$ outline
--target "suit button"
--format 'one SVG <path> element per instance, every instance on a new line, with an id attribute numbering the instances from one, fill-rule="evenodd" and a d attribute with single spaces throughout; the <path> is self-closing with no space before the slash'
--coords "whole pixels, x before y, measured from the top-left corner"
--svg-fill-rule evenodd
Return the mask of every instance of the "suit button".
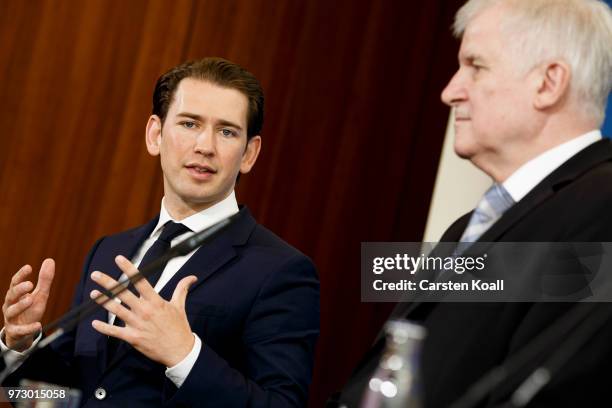
<path id="1" fill-rule="evenodd" d="M 100 387 L 96 389 L 94 394 L 96 399 L 101 400 L 105 399 L 107 394 L 105 389 L 101 387 Z"/>

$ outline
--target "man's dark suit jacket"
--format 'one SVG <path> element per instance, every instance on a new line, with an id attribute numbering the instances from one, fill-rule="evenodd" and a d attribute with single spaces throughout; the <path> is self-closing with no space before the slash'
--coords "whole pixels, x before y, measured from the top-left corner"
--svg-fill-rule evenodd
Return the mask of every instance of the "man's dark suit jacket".
<path id="1" fill-rule="evenodd" d="M 501 364 L 572 307 L 571 303 L 425 303 L 399 304 L 392 315 L 421 322 L 428 331 L 422 354 L 422 371 L 424 390 L 425 407 L 447 407 L 465 393 L 469 386 L 494 367 Z M 606 138 L 588 147 L 564 163 L 511 208 L 480 238 L 480 242 L 612 242 L 612 142 Z M 537 395 L 529 406 L 538 407 L 585 407 L 612 406 L 612 397 L 608 391 L 612 370 L 612 320 L 600 331 L 568 363 L 557 377 Z M 343 389 L 340 400 L 350 408 L 357 407 L 365 386 L 380 358 L 384 345 L 384 340 L 378 340 L 362 360 Z M 491 394 L 488 399 L 478 406 L 498 406 L 537 365 L 539 359 L 524 370 L 512 376 Z M 470 213 L 457 220 L 445 233 L 440 241 L 458 241 L 470 220 Z M 558 343 L 550 346 L 550 352 L 556 349 Z M 597 307 L 604 307 L 612 309 L 607 303 Z"/>
<path id="2" fill-rule="evenodd" d="M 169 300 L 179 280 L 193 274 L 199 279 L 190 289 L 186 302 L 186 311 L 191 328 L 201 338 L 203 345 L 199 357 L 185 381 L 179 389 L 164 375 L 165 367 L 150 360 L 123 341 L 107 365 L 107 337 L 96 332 L 91 325 L 93 319 L 107 321 L 107 312 L 102 309 L 81 323 L 76 330 L 63 336 L 51 346 L 26 361 L 12 377 L 38 378 L 61 384 L 67 383 L 83 391 L 83 403 L 88 407 L 145 407 L 166 406 L 187 407 L 297 407 L 305 405 L 312 372 L 315 343 L 319 333 L 319 284 L 314 266 L 308 258 L 257 223 L 246 208 L 242 208 L 238 219 L 211 243 L 199 249 L 160 292 L 161 296 Z M 131 258 L 156 225 L 156 218 L 144 226 L 99 240 L 88 255 L 74 301 L 74 306 L 88 299 L 90 291 L 97 285 L 88 277 L 95 270 L 105 271 L 116 279 L 122 274 L 114 262 L 114 256 L 121 254 Z M 100 387 L 106 391 L 104 400 L 95 399 L 94 391 Z"/>

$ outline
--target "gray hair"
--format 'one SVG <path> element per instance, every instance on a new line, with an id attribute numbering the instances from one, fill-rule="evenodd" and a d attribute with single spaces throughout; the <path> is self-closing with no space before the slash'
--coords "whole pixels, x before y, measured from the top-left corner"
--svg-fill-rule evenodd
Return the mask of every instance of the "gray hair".
<path id="1" fill-rule="evenodd" d="M 512 36 L 515 41 L 510 44 L 511 50 L 519 56 L 518 60 L 526 72 L 544 61 L 555 59 L 563 59 L 571 68 L 570 90 L 580 103 L 585 114 L 601 124 L 605 114 L 606 103 L 612 87 L 612 11 L 607 4 L 599 0 L 469 0 L 456 14 L 453 30 L 456 37 L 461 38 L 468 24 L 477 14 L 497 4 L 508 6 L 508 15 L 503 18 L 502 29 Z"/>

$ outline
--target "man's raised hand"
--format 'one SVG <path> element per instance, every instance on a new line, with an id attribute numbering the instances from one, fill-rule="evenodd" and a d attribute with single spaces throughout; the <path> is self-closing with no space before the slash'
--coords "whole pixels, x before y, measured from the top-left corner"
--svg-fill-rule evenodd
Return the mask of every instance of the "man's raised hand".
<path id="1" fill-rule="evenodd" d="M 195 341 L 185 311 L 185 302 L 189 287 L 198 280 L 195 276 L 189 276 L 182 279 L 177 285 L 169 302 L 163 299 L 154 289 L 146 279 L 142 279 L 134 284 L 141 297 L 137 297 L 129 289 L 116 296 L 121 300 L 121 304 L 114 301 L 108 301 L 102 306 L 125 322 L 125 327 L 119 327 L 97 320 L 92 321 L 93 328 L 103 334 L 118 338 L 127 342 L 150 359 L 171 367 L 182 361 L 192 349 Z M 131 277 L 139 271 L 128 259 L 122 256 L 116 256 L 115 262 L 127 277 Z M 91 279 L 106 289 L 110 289 L 118 283 L 106 274 L 97 271 L 92 273 Z M 93 290 L 89 295 L 100 303 L 104 303 L 107 298 L 97 290 Z"/>
<path id="2" fill-rule="evenodd" d="M 53 259 L 45 259 L 41 266 L 36 287 L 27 279 L 32 271 L 31 265 L 25 265 L 13 276 L 2 307 L 4 319 L 4 342 L 8 347 L 17 351 L 23 351 L 30 347 L 34 339 L 35 334 L 42 328 L 41 320 L 45 311 L 55 270 L 55 263 Z M 20 347 L 16 346 L 20 341 L 25 341 Z"/>

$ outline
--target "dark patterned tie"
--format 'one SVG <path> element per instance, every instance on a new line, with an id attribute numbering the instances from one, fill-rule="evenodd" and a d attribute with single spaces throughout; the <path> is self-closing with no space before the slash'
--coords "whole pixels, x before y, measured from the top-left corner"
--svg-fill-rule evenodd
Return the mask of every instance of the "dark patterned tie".
<path id="1" fill-rule="evenodd" d="M 178 236 L 191 230 L 182 224 L 169 221 L 164 225 L 163 230 L 159 237 L 145 254 L 138 267 L 145 266 L 156 260 L 170 249 L 172 240 Z M 146 277 L 147 281 L 154 287 L 166 266 L 168 261 L 159 265 L 159 266 Z M 120 341 L 113 337 L 109 337 L 107 347 L 107 356 L 111 359 L 116 352 Z M 116 316 L 113 325 L 122 327 L 126 324 Z"/>
<path id="2" fill-rule="evenodd" d="M 159 237 L 149 249 L 138 266 L 146 266 L 161 256 L 169 250 L 171 241 L 178 236 L 191 230 L 182 224 L 170 221 L 165 224 L 162 232 Z M 167 261 L 157 268 L 146 278 L 152 286 L 155 286 L 161 275 L 167 263 Z"/>

